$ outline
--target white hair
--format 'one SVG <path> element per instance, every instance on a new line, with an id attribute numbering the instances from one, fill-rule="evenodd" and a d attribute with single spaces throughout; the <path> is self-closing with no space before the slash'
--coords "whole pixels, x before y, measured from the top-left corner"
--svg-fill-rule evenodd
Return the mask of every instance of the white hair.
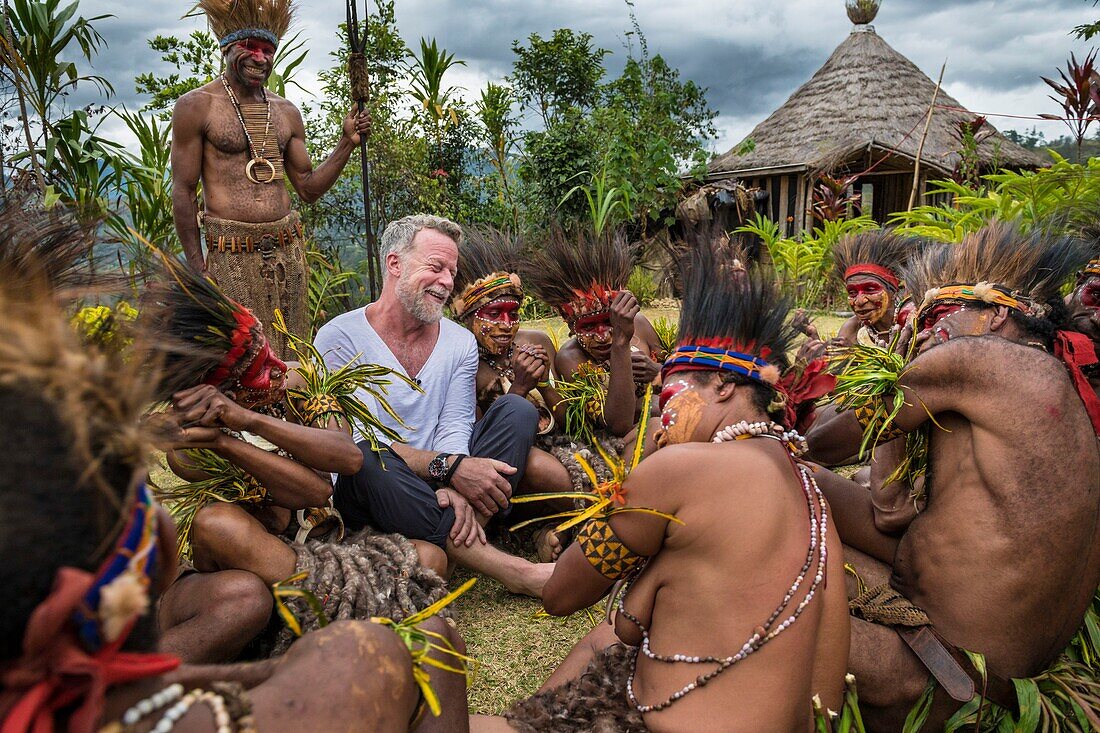
<path id="1" fill-rule="evenodd" d="M 427 214 L 413 214 L 391 222 L 386 227 L 381 238 L 379 255 L 383 273 L 386 273 L 385 260 L 390 253 L 394 253 L 403 261 L 411 249 L 416 234 L 423 229 L 433 229 L 451 238 L 457 246 L 461 246 L 463 235 L 461 227 L 452 221 L 445 218 Z"/>

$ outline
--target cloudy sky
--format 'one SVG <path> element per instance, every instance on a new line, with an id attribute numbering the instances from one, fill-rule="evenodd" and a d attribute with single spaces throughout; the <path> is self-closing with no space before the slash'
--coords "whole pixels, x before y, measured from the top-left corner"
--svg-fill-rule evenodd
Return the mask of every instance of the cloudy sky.
<path id="1" fill-rule="evenodd" d="M 815 72 L 851 29 L 841 0 L 775 0 L 761 2 L 698 0 L 635 0 L 635 11 L 653 53 L 660 53 L 686 77 L 708 88 L 709 105 L 718 112 L 719 139 L 710 146 L 721 153 L 737 142 Z M 886 0 L 875 23 L 876 32 L 933 78 L 946 59 L 945 89 L 973 111 L 1025 115 L 1056 111 L 1039 76 L 1054 76 L 1072 50 L 1080 59 L 1091 47 L 1070 37 L 1072 27 L 1100 18 L 1100 9 L 1090 0 Z M 397 25 L 407 44 L 416 45 L 420 37 L 432 37 L 468 65 L 452 70 L 449 83 L 463 87 L 472 99 L 487 81 L 498 81 L 512 69 L 511 41 L 537 32 L 545 37 L 561 26 L 591 33 L 597 44 L 613 52 L 606 62 L 611 71 L 621 66 L 629 23 L 628 8 L 622 0 L 396 0 Z M 134 92 L 132 78 L 146 70 L 171 71 L 146 44 L 156 33 L 182 36 L 205 25 L 198 19 L 179 19 L 192 0 L 82 0 L 83 15 L 114 14 L 96 24 L 110 45 L 96 61 L 96 70 L 116 83 L 117 101 L 136 109 L 145 102 Z M 307 89 L 316 89 L 315 72 L 329 64 L 328 52 L 337 45 L 335 30 L 345 13 L 342 0 L 299 0 L 298 26 L 311 51 L 299 79 Z M 999 129 L 1039 127 L 1049 139 L 1065 132 L 1059 123 L 989 117 Z M 108 128 L 112 136 L 124 137 L 115 127 Z M 293 101 L 305 101 L 307 96 L 298 92 Z"/>

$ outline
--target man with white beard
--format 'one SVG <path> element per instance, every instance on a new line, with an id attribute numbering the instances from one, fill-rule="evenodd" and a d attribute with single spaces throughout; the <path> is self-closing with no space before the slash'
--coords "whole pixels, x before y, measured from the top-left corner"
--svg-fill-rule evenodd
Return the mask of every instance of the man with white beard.
<path id="1" fill-rule="evenodd" d="M 320 329 L 314 343 L 332 370 L 350 363 L 379 364 L 408 376 L 418 389 L 395 379 L 385 396 L 400 419 L 394 419 L 363 389 L 356 396 L 401 438 L 374 452 L 369 442 L 357 436 L 365 460 L 357 475 L 338 477 L 333 499 L 350 531 L 365 525 L 432 543 L 442 550 L 430 567 L 450 570 L 456 563 L 498 579 L 511 591 L 539 597 L 554 565 L 536 564 L 502 552 L 486 542 L 484 527 L 491 518 L 506 515 L 536 435 L 539 414 L 529 402 L 516 395 L 501 397 L 475 425 L 475 379 L 478 362 L 477 343 L 469 330 L 441 316 L 452 290 L 462 232 L 457 223 L 421 213 L 389 223 L 382 237 L 383 289 L 378 301 L 335 318 Z"/>

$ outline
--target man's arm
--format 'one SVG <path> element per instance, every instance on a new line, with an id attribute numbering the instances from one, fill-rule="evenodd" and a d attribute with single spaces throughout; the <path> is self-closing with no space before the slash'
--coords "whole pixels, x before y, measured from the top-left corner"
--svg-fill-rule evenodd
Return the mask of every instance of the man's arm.
<path id="1" fill-rule="evenodd" d="M 470 449 L 470 441 L 473 429 L 476 401 L 476 377 L 479 359 L 475 340 L 469 336 L 469 342 L 460 354 L 456 355 L 456 364 L 440 406 L 438 427 L 433 447 L 439 451 L 466 455 Z M 444 338 L 444 332 L 441 325 L 440 338 Z M 461 335 L 467 338 L 468 332 L 463 331 Z"/>
<path id="2" fill-rule="evenodd" d="M 350 114 L 344 119 L 342 135 L 334 150 L 323 163 L 314 168 L 306 146 L 304 122 L 298 109 L 284 100 L 289 110 L 291 133 L 284 157 L 284 168 L 290 182 L 302 200 L 307 203 L 314 203 L 329 190 L 344 169 L 352 153 L 359 144 L 361 135 L 369 134 L 370 126 L 369 114 L 365 111 L 356 115 Z"/>
<path id="3" fill-rule="evenodd" d="M 197 188 L 201 174 L 203 149 L 202 122 L 206 112 L 207 100 L 205 93 L 194 91 L 180 98 L 174 107 L 172 121 L 171 164 L 172 174 L 172 200 L 174 224 L 189 266 L 197 272 L 205 272 L 201 243 L 201 234 L 198 224 Z"/>

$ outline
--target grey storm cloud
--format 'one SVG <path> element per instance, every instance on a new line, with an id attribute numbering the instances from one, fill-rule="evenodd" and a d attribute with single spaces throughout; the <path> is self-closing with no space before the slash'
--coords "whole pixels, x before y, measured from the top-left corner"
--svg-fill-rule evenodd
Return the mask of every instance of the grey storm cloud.
<path id="1" fill-rule="evenodd" d="M 770 3 L 731 2 L 717 3 L 707 0 L 635 0 L 634 10 L 652 52 L 661 54 L 686 77 L 707 88 L 710 106 L 720 113 L 721 146 L 732 144 L 807 80 L 851 30 L 841 0 L 776 0 Z M 1015 108 L 990 110 L 1029 115 L 1054 111 L 1039 76 L 1054 76 L 1072 50 L 1080 58 L 1090 47 L 1070 37 L 1072 27 L 1100 18 L 1100 9 L 1089 0 L 885 0 L 875 26 L 881 36 L 933 78 L 946 59 L 945 87 L 964 103 L 980 111 L 983 104 L 1013 104 Z M 512 69 L 512 42 L 538 32 L 545 37 L 561 26 L 592 34 L 595 44 L 612 52 L 606 61 L 610 73 L 616 73 L 625 57 L 630 28 L 629 7 L 621 0 L 397 0 L 397 24 L 406 43 L 415 48 L 420 37 L 432 37 L 467 64 L 450 83 L 461 83 L 472 96 L 486 80 L 498 80 Z M 115 15 L 96 24 L 110 46 L 96 59 L 95 70 L 115 83 L 117 102 L 136 109 L 145 101 L 134 92 L 133 77 L 145 71 L 172 72 L 146 44 L 156 34 L 184 35 L 205 25 L 198 19 L 180 19 L 193 0 L 82 0 L 81 13 Z M 311 50 L 302 74 L 307 86 L 318 70 L 332 64 L 328 54 L 337 46 L 336 29 L 345 14 L 341 0 L 299 0 L 298 25 Z M 1031 126 L 1024 121 L 1000 127 Z"/>

